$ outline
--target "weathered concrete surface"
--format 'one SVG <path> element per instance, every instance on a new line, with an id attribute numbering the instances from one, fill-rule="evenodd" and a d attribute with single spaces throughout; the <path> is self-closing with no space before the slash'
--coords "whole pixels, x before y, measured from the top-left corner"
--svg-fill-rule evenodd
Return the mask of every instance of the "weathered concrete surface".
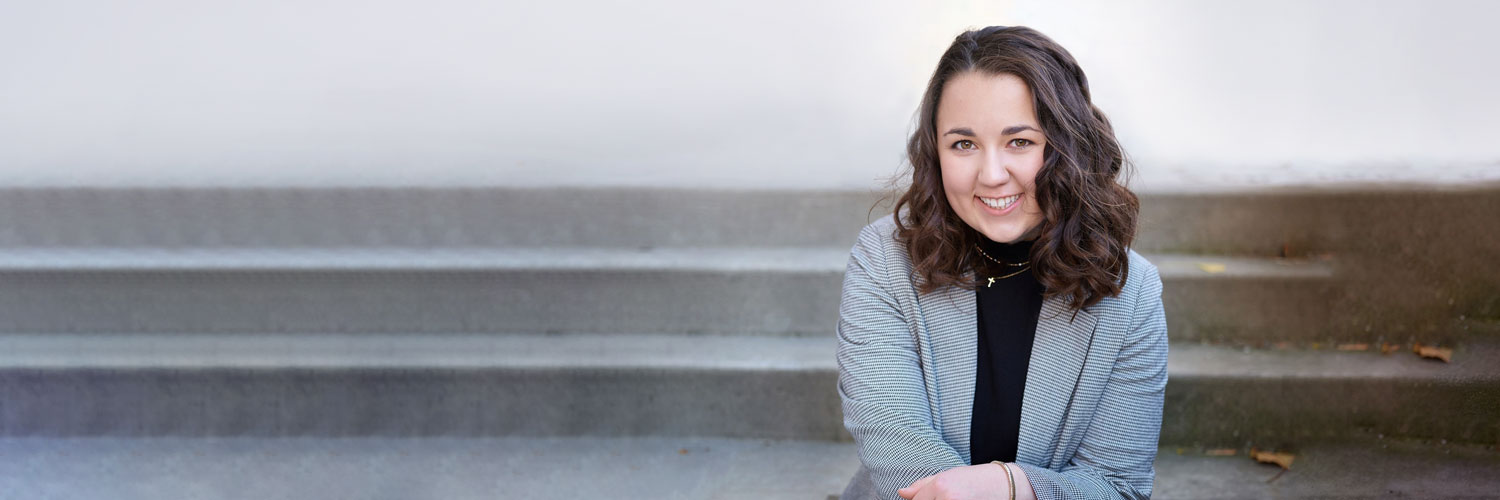
<path id="1" fill-rule="evenodd" d="M 185 248 L 449 248 L 511 246 L 636 248 L 643 247 L 849 247 L 863 224 L 888 214 L 895 195 L 873 190 L 739 190 L 640 188 L 0 188 L 0 247 Z M 1140 226 L 1135 248 L 1142 252 L 1270 256 L 1295 255 L 1353 249 L 1391 251 L 1393 244 L 1416 245 L 1420 238 L 1448 235 L 1445 247 L 1453 249 L 1495 244 L 1496 210 L 1500 205 L 1500 181 L 1456 186 L 1372 186 L 1321 188 L 1299 187 L 1141 194 Z"/>
<path id="2" fill-rule="evenodd" d="M 0 438 L 0 484 L 0 499 L 96 499 L 221 498 L 227 500 L 273 498 L 296 499 L 361 498 L 443 499 L 496 498 L 826 499 L 838 494 L 860 463 L 853 443 L 672 437 L 664 438 L 347 438 L 343 439 L 183 438 L 32 438 Z M 1203 449 L 1160 448 L 1152 499 L 1228 499 L 1392 498 L 1455 499 L 1495 498 L 1500 486 L 1500 450 L 1450 444 L 1374 440 L 1354 445 L 1301 447 L 1288 471 L 1253 461 L 1243 449 L 1230 456 L 1206 456 Z"/>
<path id="3" fill-rule="evenodd" d="M 432 188 L 176 188 L 8 188 L 0 191 L 0 246 L 9 251 L 77 249 L 326 250 L 336 251 L 542 247 L 587 247 L 619 252 L 668 247 L 748 247 L 848 249 L 860 227 L 887 211 L 876 191 L 775 191 L 624 188 Z M 1337 340 L 1461 342 L 1474 330 L 1492 330 L 1500 321 L 1500 258 L 1500 185 L 1492 182 L 1463 186 L 1368 186 L 1328 188 L 1263 188 L 1247 191 L 1144 194 L 1136 249 L 1145 253 L 1271 257 L 1334 257 L 1334 288 L 1304 290 L 1320 299 L 1304 306 L 1323 310 L 1324 317 L 1308 316 L 1294 307 L 1272 314 Z M 1182 333 L 1209 340 L 1234 340 L 1243 333 L 1258 341 L 1298 337 L 1273 333 L 1284 327 L 1252 321 L 1281 305 L 1238 296 L 1248 312 L 1244 319 L 1225 318 L 1218 324 L 1183 323 Z M 4 276 L 6 283 L 33 283 L 16 276 Z"/>
<path id="4" fill-rule="evenodd" d="M 1338 445 L 1303 446 L 1284 450 L 1296 455 L 1290 468 L 1284 472 L 1275 465 L 1258 463 L 1248 457 L 1249 449 L 1239 449 L 1233 456 L 1206 456 L 1203 449 L 1183 449 L 1180 456 L 1177 448 L 1165 447 L 1159 450 L 1156 462 L 1157 477 L 1152 498 L 1159 500 L 1362 499 L 1391 498 L 1452 499 L 1500 498 L 1500 451 L 1495 447 L 1481 447 L 1432 442 L 1372 439 L 1363 442 Z"/>
<path id="5" fill-rule="evenodd" d="M 836 342 L 831 338 L 601 334 L 537 335 L 9 335 L 0 336 L 0 433 L 11 436 L 634 436 L 645 435 L 848 440 L 836 391 Z M 1174 445 L 1271 446 L 1342 442 L 1380 435 L 1500 444 L 1500 382 L 1500 345 L 1461 345 L 1448 363 L 1420 358 L 1407 350 L 1390 354 L 1325 350 L 1256 350 L 1174 342 L 1171 349 L 1161 442 Z"/>
<path id="6" fill-rule="evenodd" d="M 842 278 L 848 259 L 848 248 L 687 248 L 611 249 L 599 247 L 523 248 L 482 249 L 290 250 L 217 249 L 0 250 L 0 285 L 0 314 L 0 331 L 79 333 L 266 333 L 289 332 L 403 333 L 618 332 L 830 337 L 838 314 Z M 1336 317 L 1322 302 L 1336 287 L 1329 261 L 1208 256 L 1149 255 L 1166 283 L 1164 298 L 1173 339 L 1257 342 L 1320 341 Z M 1388 331 L 1360 332 L 1374 341 Z"/>

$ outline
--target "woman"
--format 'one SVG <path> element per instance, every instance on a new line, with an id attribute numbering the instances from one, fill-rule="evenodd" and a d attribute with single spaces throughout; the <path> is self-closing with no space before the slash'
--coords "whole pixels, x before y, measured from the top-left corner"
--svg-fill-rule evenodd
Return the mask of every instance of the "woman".
<path id="1" fill-rule="evenodd" d="M 1150 498 L 1166 381 L 1168 344 L 1157 269 L 1129 247 L 1135 231 L 1138 199 L 1117 181 L 1125 159 L 1105 115 L 1092 105 L 1085 75 L 1065 49 L 1031 28 L 996 26 L 961 34 L 941 58 L 921 104 L 918 127 L 907 144 L 912 183 L 890 214 L 864 228 L 852 249 L 844 281 L 838 326 L 839 386 L 845 425 L 854 438 L 863 463 L 842 498 L 971 499 L 976 498 L 1059 499 Z"/>

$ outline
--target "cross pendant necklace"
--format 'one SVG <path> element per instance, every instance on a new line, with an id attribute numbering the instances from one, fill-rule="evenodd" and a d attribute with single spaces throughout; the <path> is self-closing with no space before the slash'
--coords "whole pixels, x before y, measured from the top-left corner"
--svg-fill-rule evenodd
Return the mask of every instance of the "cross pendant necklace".
<path id="1" fill-rule="evenodd" d="M 1028 266 L 1018 271 L 999 277 L 989 277 L 987 282 L 986 288 L 989 288 L 999 280 L 1000 280 L 1018 275 L 1029 270 L 1029 266 Z"/>

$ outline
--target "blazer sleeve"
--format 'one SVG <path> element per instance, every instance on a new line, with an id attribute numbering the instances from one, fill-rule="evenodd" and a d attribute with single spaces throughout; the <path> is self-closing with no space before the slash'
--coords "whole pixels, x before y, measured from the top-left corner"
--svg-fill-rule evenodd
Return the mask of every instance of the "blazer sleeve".
<path id="1" fill-rule="evenodd" d="M 919 479 L 954 467 L 967 465 L 958 452 L 939 435 L 933 424 L 915 340 L 887 283 L 892 283 L 884 259 L 879 225 L 871 225 L 861 231 L 859 240 L 852 249 L 844 277 L 837 331 L 838 389 L 846 427 L 854 439 L 862 462 L 880 499 L 900 499 L 896 491 Z"/>
<path id="2" fill-rule="evenodd" d="M 1088 428 L 1072 459 L 1059 471 L 1022 463 L 1017 464 L 1025 471 L 1039 500 L 1128 499 L 1149 499 L 1153 490 L 1154 461 L 1158 448 L 1167 375 L 1168 341 L 1167 330 L 1161 298 L 1162 286 L 1159 274 L 1153 265 L 1147 264 L 1131 271 L 1141 273 L 1142 282 L 1128 334 Z"/>

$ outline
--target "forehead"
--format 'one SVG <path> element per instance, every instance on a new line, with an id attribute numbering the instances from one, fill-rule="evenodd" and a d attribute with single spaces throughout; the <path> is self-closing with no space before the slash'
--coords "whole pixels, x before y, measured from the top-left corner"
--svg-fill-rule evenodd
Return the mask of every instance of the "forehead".
<path id="1" fill-rule="evenodd" d="M 1010 126 L 1025 124 L 1039 128 L 1031 93 L 1025 82 L 1015 75 L 1007 74 L 992 75 L 975 72 L 966 72 L 954 76 L 945 83 L 941 94 L 936 120 L 939 135 L 949 127 L 967 127 L 982 135 L 999 133 L 1000 129 Z"/>

